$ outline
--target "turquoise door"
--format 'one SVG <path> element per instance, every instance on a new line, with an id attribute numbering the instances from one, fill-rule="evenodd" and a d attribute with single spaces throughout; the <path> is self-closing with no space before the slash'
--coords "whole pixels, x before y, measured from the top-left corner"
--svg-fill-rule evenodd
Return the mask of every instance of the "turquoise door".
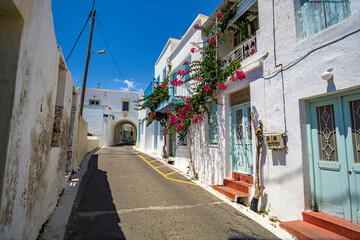
<path id="1" fill-rule="evenodd" d="M 343 102 L 344 115 L 345 129 L 345 134 L 346 138 L 345 140 L 347 156 L 348 156 L 348 172 L 350 191 L 352 221 L 360 224 L 360 94 L 344 97 Z"/>
<path id="2" fill-rule="evenodd" d="M 155 124 L 154 129 L 154 147 L 155 151 L 157 149 L 158 141 L 158 121 L 155 120 L 154 123 Z"/>
<path id="3" fill-rule="evenodd" d="M 359 214 L 359 203 L 360 195 L 359 186 L 360 180 L 359 176 L 360 156 L 360 94 L 335 97 L 324 100 L 311 102 L 309 105 L 310 137 L 310 146 L 311 150 L 313 186 L 312 191 L 313 200 L 317 203 L 320 211 L 350 221 L 360 223 Z"/>
<path id="4" fill-rule="evenodd" d="M 251 119 L 250 114 L 251 110 L 249 102 L 245 104 L 239 105 L 232 107 L 231 112 L 232 119 L 231 136 L 231 147 L 232 167 L 232 171 L 252 175 L 253 173 L 252 143 L 251 126 Z"/>

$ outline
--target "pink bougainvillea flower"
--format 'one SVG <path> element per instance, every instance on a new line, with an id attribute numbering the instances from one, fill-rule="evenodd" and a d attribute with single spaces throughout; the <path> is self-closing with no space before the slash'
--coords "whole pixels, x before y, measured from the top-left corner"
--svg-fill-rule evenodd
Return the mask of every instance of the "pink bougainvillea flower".
<path id="1" fill-rule="evenodd" d="M 194 28 L 197 29 L 201 29 L 201 25 L 200 27 L 197 23 L 195 26 L 194 24 Z"/>
<path id="2" fill-rule="evenodd" d="M 211 45 L 215 45 L 216 44 L 216 40 L 214 39 L 210 39 L 209 42 Z"/>
<path id="3" fill-rule="evenodd" d="M 153 103 L 152 99 L 151 101 L 150 99 L 150 103 Z"/>
<path id="4" fill-rule="evenodd" d="M 190 52 L 193 53 L 194 53 L 196 49 L 195 48 L 191 48 Z"/>
<path id="5" fill-rule="evenodd" d="M 202 78 L 198 78 L 198 79 L 195 80 L 197 81 L 202 81 L 203 79 Z"/>
<path id="6" fill-rule="evenodd" d="M 254 53 L 252 50 L 249 54 L 249 55 L 253 55 Z"/>
<path id="7" fill-rule="evenodd" d="M 163 135 L 166 135 L 168 132 L 168 130 L 165 130 L 163 133 Z"/>
<path id="8" fill-rule="evenodd" d="M 175 86 L 182 86 L 183 82 L 184 81 L 179 80 L 179 82 L 178 80 Z"/>
<path id="9" fill-rule="evenodd" d="M 194 124 L 196 124 L 202 122 L 204 118 L 204 115 L 200 116 L 201 115 L 196 115 L 198 116 L 195 116 L 192 122 Z"/>
<path id="10" fill-rule="evenodd" d="M 156 114 L 155 113 L 151 113 L 150 115 L 152 118 L 156 117 Z"/>
<path id="11" fill-rule="evenodd" d="M 219 19 L 223 18 L 225 16 L 223 14 L 219 13 L 218 13 L 216 17 Z"/>
<path id="12" fill-rule="evenodd" d="M 190 62 L 186 61 L 182 64 L 184 65 L 188 65 L 189 63 Z"/>
<path id="13" fill-rule="evenodd" d="M 206 92 L 208 92 L 212 89 L 210 87 L 205 85 L 204 87 L 203 85 L 203 90 Z"/>
<path id="14" fill-rule="evenodd" d="M 230 64 L 233 64 L 232 60 L 231 62 L 230 60 Z"/>
<path id="15" fill-rule="evenodd" d="M 234 77 L 232 76 L 230 76 L 229 81 L 234 81 Z"/>
<path id="16" fill-rule="evenodd" d="M 217 105 L 223 106 L 225 106 L 221 103 L 220 103 Z"/>
<path id="17" fill-rule="evenodd" d="M 177 125 L 177 131 L 180 131 L 184 125 L 180 123 Z"/>
<path id="18" fill-rule="evenodd" d="M 237 71 L 236 74 L 236 78 L 235 76 L 236 81 L 240 80 L 240 81 L 246 78 L 246 77 L 243 71 Z"/>
<path id="19" fill-rule="evenodd" d="M 227 88 L 228 87 L 224 84 L 219 84 L 218 87 L 219 90 L 226 90 Z"/>

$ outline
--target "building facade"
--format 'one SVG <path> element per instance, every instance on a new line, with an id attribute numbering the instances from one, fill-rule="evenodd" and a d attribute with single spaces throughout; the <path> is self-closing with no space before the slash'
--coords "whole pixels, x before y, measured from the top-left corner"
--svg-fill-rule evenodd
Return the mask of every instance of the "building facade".
<path id="1" fill-rule="evenodd" d="M 224 106 L 210 106 L 213 123 L 210 128 L 206 121 L 189 128 L 194 140 L 191 150 L 199 180 L 209 185 L 224 185 L 224 179 L 231 179 L 238 174 L 253 177 L 255 167 L 256 143 L 250 115 L 252 111 L 264 125 L 265 144 L 262 149 L 260 161 L 260 182 L 266 186 L 261 199 L 260 210 L 266 209 L 283 221 L 300 219 L 302 211 L 313 209 L 360 224 L 359 136 L 359 124 L 360 82 L 358 65 L 360 61 L 359 48 L 360 31 L 358 25 L 360 3 L 356 1 L 345 1 L 332 3 L 305 1 L 281 1 L 245 0 L 238 2 L 225 0 L 201 26 L 206 28 L 215 24 L 216 13 L 223 12 L 237 4 L 238 8 L 236 16 L 226 26 L 236 28 L 237 20 L 246 15 L 248 28 L 246 36 L 240 31 L 234 33 L 235 38 L 226 45 L 220 45 L 218 49 L 219 56 L 229 61 L 242 60 L 242 69 L 247 78 L 238 82 L 226 81 L 227 89 L 218 95 L 218 99 Z M 189 166 L 184 148 L 181 146 L 176 149 L 174 160 L 176 166 L 186 173 Z M 179 51 L 175 51 L 167 58 L 177 67 L 175 57 Z M 250 198 L 254 193 L 251 179 L 246 197 Z"/>
<path id="2" fill-rule="evenodd" d="M 93 135 L 98 137 L 100 141 L 100 146 L 111 146 L 124 143 L 135 143 L 137 138 L 138 113 L 135 109 L 136 101 L 140 96 L 140 92 L 128 92 L 111 90 L 95 89 L 86 89 L 85 93 L 84 102 L 83 117 L 88 123 L 89 135 Z"/>

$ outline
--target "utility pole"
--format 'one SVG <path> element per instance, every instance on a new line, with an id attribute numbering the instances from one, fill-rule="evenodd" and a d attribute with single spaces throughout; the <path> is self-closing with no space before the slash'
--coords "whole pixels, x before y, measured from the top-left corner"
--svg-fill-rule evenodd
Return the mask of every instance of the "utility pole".
<path id="1" fill-rule="evenodd" d="M 94 9 L 92 12 L 92 18 L 90 34 L 88 46 L 88 48 L 86 62 L 84 75 L 82 89 L 80 107 L 80 116 L 82 116 L 83 112 L 84 98 L 86 86 L 87 76 L 89 63 L 90 59 L 91 51 L 92 40 L 94 24 L 95 19 L 95 15 L 96 11 Z"/>

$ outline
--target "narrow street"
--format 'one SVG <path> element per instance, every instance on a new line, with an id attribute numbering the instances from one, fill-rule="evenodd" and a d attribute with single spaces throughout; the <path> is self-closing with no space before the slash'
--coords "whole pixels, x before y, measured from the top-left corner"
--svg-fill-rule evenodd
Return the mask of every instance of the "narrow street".
<path id="1" fill-rule="evenodd" d="M 90 160 L 88 170 L 81 183 L 66 231 L 65 239 L 212 239 L 275 239 L 275 236 L 250 219 L 237 212 L 231 207 L 192 182 L 187 181 L 185 177 L 150 157 L 136 152 L 131 146 L 118 146 L 100 149 Z"/>

